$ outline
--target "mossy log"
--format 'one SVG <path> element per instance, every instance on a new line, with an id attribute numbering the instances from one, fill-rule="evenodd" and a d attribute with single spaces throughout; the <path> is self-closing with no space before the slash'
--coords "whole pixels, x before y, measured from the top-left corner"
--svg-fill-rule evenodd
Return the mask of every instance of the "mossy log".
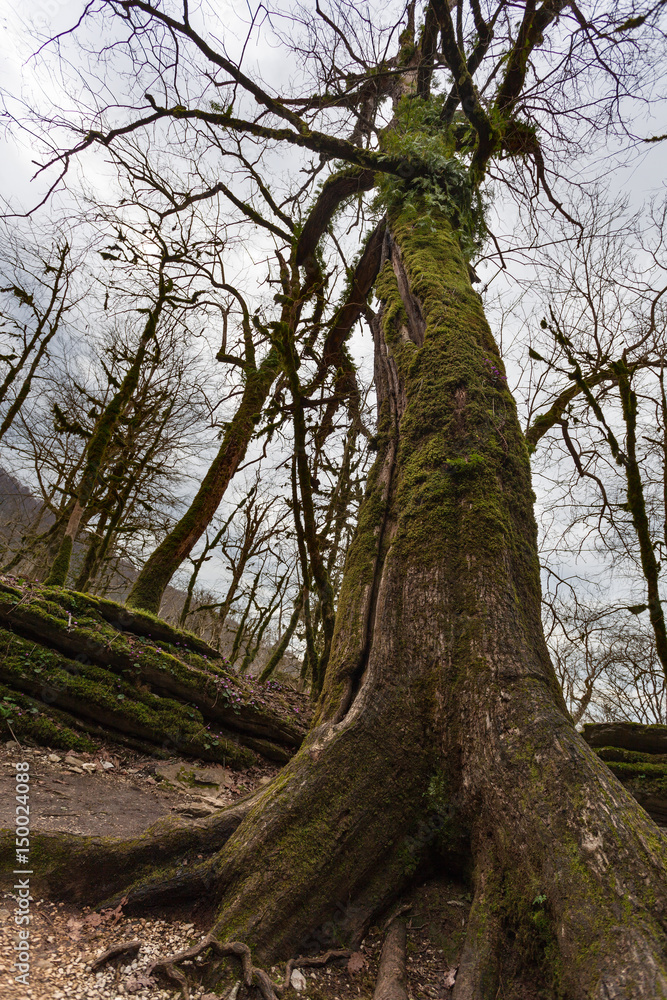
<path id="1" fill-rule="evenodd" d="M 612 723 L 588 723 L 583 725 L 583 736 L 587 743 L 594 748 L 611 747 L 652 754 L 667 754 L 667 725 L 649 725 L 636 722 L 616 722 Z"/>
<path id="2" fill-rule="evenodd" d="M 34 716 L 36 701 L 46 706 L 39 714 L 44 721 L 55 708 L 64 716 L 56 720 L 71 730 L 72 717 L 134 741 L 239 766 L 247 766 L 256 760 L 255 753 L 284 763 L 303 738 L 303 727 L 284 714 L 266 705 L 261 691 L 235 678 L 218 655 L 194 636 L 155 622 L 150 617 L 136 613 L 127 616 L 121 606 L 80 594 L 33 586 L 23 588 L 0 585 L 0 643 L 0 679 L 7 688 L 31 697 L 34 703 L 24 711 Z M 39 739 L 38 723 L 19 712 L 19 727 Z M 53 745 L 73 745 L 71 734 L 63 731 Z"/>

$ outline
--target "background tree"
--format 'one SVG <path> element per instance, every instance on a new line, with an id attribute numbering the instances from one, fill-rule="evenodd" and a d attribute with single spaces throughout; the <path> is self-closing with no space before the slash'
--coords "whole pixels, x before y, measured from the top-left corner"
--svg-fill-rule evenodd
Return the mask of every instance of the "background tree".
<path id="1" fill-rule="evenodd" d="M 65 235 L 58 236 L 49 251 L 44 248 L 45 234 L 35 232 L 21 236 L 5 227 L 0 265 L 0 293 L 2 304 L 0 308 L 0 330 L 6 353 L 2 357 L 5 369 L 0 386 L 0 405 L 2 412 L 0 423 L 0 440 L 5 436 L 30 393 L 37 373 L 48 357 L 49 346 L 63 326 L 69 312 L 74 308 L 83 291 L 74 288 L 72 278 L 77 266 L 77 260 Z"/>
<path id="2" fill-rule="evenodd" d="M 567 257 L 545 250 L 540 273 L 531 284 L 536 310 L 543 309 L 545 315 L 532 314 L 531 380 L 528 384 L 530 423 L 526 437 L 536 452 L 534 468 L 550 482 L 542 507 L 550 541 L 543 558 L 556 569 L 555 581 L 564 575 L 559 563 L 577 567 L 592 558 L 605 582 L 599 587 L 599 614 L 603 620 L 612 617 L 620 633 L 641 627 L 631 617 L 648 611 L 657 659 L 665 671 L 667 646 L 659 583 L 661 555 L 664 544 L 665 502 L 663 429 L 665 421 L 663 374 L 665 351 L 663 207 L 653 206 L 653 222 L 627 218 L 618 206 L 608 214 L 596 197 L 588 201 L 586 233 Z M 605 659 L 600 641 L 596 643 L 598 655 Z M 606 675 L 597 670 L 598 683 Z"/>

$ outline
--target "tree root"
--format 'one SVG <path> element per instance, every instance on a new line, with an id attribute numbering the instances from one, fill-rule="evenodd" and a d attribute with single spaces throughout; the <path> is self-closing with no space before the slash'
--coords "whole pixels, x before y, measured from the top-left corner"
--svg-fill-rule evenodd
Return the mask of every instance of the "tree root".
<path id="1" fill-rule="evenodd" d="M 90 972 L 95 972 L 107 963 L 125 956 L 135 958 L 140 949 L 142 943 L 138 940 L 125 941 L 111 946 L 93 961 L 90 967 Z"/>
<path id="2" fill-rule="evenodd" d="M 332 960 L 350 957 L 350 950 L 331 950 L 320 956 L 310 957 L 301 956 L 288 961 L 282 984 L 274 983 L 265 971 L 252 963 L 252 954 L 250 948 L 243 943 L 234 941 L 222 944 L 210 933 L 197 944 L 179 953 L 153 963 L 147 970 L 147 976 L 151 976 L 155 973 L 162 974 L 173 981 L 178 983 L 181 988 L 184 1000 L 189 1000 L 189 990 L 187 978 L 176 966 L 182 962 L 191 961 L 211 949 L 218 958 L 231 955 L 239 958 L 242 964 L 243 980 L 246 987 L 256 986 L 265 1000 L 279 1000 L 290 986 L 292 971 L 298 967 L 322 967 Z"/>
<path id="3" fill-rule="evenodd" d="M 501 935 L 501 927 L 496 908 L 492 906 L 490 886 L 493 870 L 489 851 L 482 851 L 476 866 L 475 891 L 469 915 L 466 935 L 453 990 L 452 1000 L 481 1000 L 496 995 L 498 983 L 498 959 Z"/>
<path id="4" fill-rule="evenodd" d="M 408 996 L 406 986 L 406 925 L 404 921 L 399 919 L 393 919 L 390 923 L 387 931 L 380 958 L 379 968 L 373 1000 L 407 1000 Z"/>
<path id="5" fill-rule="evenodd" d="M 39 876 L 35 876 L 35 885 L 39 882 L 40 892 L 67 902 L 100 904 L 114 894 L 112 902 L 116 903 L 124 896 L 128 896 L 131 904 L 139 901 L 156 904 L 165 898 L 165 893 L 175 891 L 175 884 L 178 880 L 179 896 L 194 896 L 203 888 L 198 866 L 176 868 L 175 860 L 191 854 L 211 855 L 223 846 L 256 802 L 261 790 L 204 819 L 187 821 L 170 817 L 159 820 L 138 837 L 131 840 L 52 833 L 36 833 L 32 835 L 31 849 L 39 858 Z M 11 872 L 16 839 L 11 831 L 3 831 L 0 837 L 0 870 Z M 160 865 L 164 875 L 156 877 L 155 870 Z M 158 886 L 166 886 L 163 894 L 157 891 Z M 129 884 L 135 886 L 134 892 L 128 889 Z M 181 879 L 174 879 L 178 871 Z"/>

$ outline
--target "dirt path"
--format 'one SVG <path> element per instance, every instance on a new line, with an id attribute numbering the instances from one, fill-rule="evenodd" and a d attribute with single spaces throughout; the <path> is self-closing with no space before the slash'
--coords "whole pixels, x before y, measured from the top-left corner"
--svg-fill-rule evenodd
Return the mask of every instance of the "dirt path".
<path id="1" fill-rule="evenodd" d="M 30 767 L 30 827 L 33 832 L 55 831 L 86 835 L 127 837 L 136 836 L 162 816 L 173 813 L 194 817 L 204 816 L 226 806 L 273 776 L 280 768 L 269 763 L 241 772 L 178 758 L 166 762 L 142 756 L 111 744 L 101 745 L 99 752 L 70 754 L 45 748 L 20 748 L 13 740 L 0 748 L 0 828 L 12 827 L 15 817 L 15 763 L 26 761 Z"/>

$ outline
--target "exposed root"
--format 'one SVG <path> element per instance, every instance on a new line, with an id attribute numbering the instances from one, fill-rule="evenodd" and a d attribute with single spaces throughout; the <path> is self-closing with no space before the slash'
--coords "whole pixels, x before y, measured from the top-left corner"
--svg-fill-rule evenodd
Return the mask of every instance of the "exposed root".
<path id="1" fill-rule="evenodd" d="M 263 788 L 205 819 L 190 821 L 170 817 L 159 820 L 138 837 L 131 840 L 81 836 L 63 833 L 34 833 L 32 847 L 40 854 L 39 890 L 46 896 L 68 901 L 108 906 L 117 904 L 122 896 L 127 896 L 131 905 L 142 902 L 147 905 L 160 902 L 172 881 L 178 884 L 180 896 L 196 895 L 204 886 L 208 892 L 211 884 L 202 878 L 206 863 L 179 868 L 177 861 L 190 854 L 212 855 L 224 845 L 263 792 Z M 0 870 L 11 873 L 15 837 L 10 830 L 0 833 Z M 5 875 L 0 884 L 10 885 L 9 875 Z M 154 874 L 158 865 L 162 871 L 161 875 Z"/>
<path id="2" fill-rule="evenodd" d="M 330 950 L 319 956 L 300 956 L 294 959 L 289 960 L 287 964 L 284 982 L 280 990 L 280 996 L 287 989 L 290 983 L 292 971 L 296 968 L 311 967 L 322 967 L 332 960 L 350 958 L 352 951 L 344 949 L 342 950 Z"/>
<path id="3" fill-rule="evenodd" d="M 254 986 L 258 988 L 264 1000 L 279 1000 L 289 987 L 293 970 L 299 967 L 322 967 L 332 960 L 351 957 L 350 950 L 331 950 L 320 956 L 301 956 L 287 962 L 283 984 L 276 984 L 263 969 L 253 965 L 250 947 L 241 942 L 221 943 L 210 933 L 197 944 L 181 952 L 152 964 L 147 970 L 147 977 L 156 973 L 162 974 L 180 985 L 184 1000 L 189 1000 L 189 989 L 186 977 L 176 966 L 183 962 L 192 961 L 210 949 L 216 957 L 233 956 L 239 958 L 242 964 L 243 981 L 246 987 Z"/>
<path id="4" fill-rule="evenodd" d="M 406 925 L 404 921 L 394 917 L 390 922 L 382 949 L 376 985 L 374 993 L 374 1000 L 407 1000 L 408 996 L 406 986 Z"/>
<path id="5" fill-rule="evenodd" d="M 93 961 L 90 967 L 90 972 L 95 972 L 107 963 L 126 956 L 134 958 L 139 952 L 141 945 L 141 941 L 136 940 L 121 942 L 111 946 Z"/>
<path id="6" fill-rule="evenodd" d="M 490 894 L 491 867 L 484 855 L 478 863 L 475 894 L 469 915 L 467 931 L 454 986 L 452 1000 L 483 1000 L 496 994 L 498 984 L 499 954 L 501 935 L 501 926 L 496 910 L 491 904 Z"/>
<path id="7" fill-rule="evenodd" d="M 209 859 L 198 864 L 184 867 L 177 863 L 155 875 L 150 874 L 145 878 L 98 904 L 96 910 L 104 909 L 118 904 L 122 895 L 127 899 L 127 910 L 132 911 L 172 904 L 177 901 L 208 897 L 215 883 L 216 869 L 215 859 Z"/>

